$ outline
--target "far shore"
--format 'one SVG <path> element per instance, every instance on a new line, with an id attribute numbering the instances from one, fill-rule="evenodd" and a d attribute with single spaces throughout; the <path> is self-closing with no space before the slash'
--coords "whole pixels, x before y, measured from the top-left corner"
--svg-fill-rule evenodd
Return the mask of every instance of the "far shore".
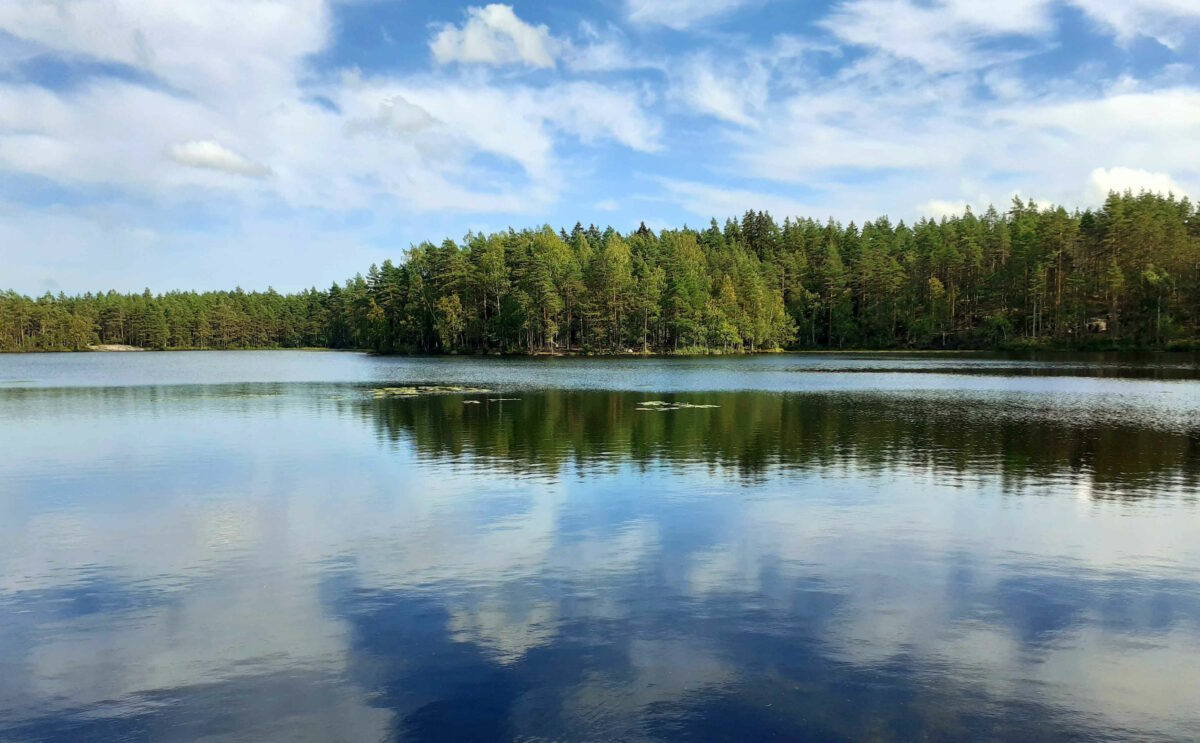
<path id="1" fill-rule="evenodd" d="M 719 349 L 692 349 L 662 352 L 645 352 L 636 350 L 599 352 L 572 350 L 523 352 L 455 353 L 381 353 L 370 349 L 309 347 L 281 347 L 275 346 L 220 349 L 208 348 L 181 348 L 151 349 L 125 344 L 92 344 L 80 349 L 0 351 L 0 355 L 30 353 L 153 353 L 227 351 L 296 351 L 330 353 L 363 353 L 368 355 L 422 358 L 659 358 L 746 357 L 776 355 L 926 355 L 965 356 L 991 354 L 1058 353 L 1110 353 L 1155 354 L 1197 353 L 1200 349 L 1184 344 L 1156 347 L 1077 347 L 1053 345 L 1019 345 L 989 348 L 809 348 L 748 351 L 723 351 Z"/>

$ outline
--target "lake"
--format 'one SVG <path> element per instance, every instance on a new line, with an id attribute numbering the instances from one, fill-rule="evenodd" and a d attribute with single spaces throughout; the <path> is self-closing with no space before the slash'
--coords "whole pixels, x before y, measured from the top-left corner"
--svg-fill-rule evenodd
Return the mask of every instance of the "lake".
<path id="1" fill-rule="evenodd" d="M 657 359 L 387 358 L 346 352 L 0 355 L 0 741 L 447 740 L 1195 740 L 1200 737 L 1200 363 L 1195 356 L 774 355 L 745 358 Z M 488 392 L 379 393 L 422 385 L 480 386 Z"/>

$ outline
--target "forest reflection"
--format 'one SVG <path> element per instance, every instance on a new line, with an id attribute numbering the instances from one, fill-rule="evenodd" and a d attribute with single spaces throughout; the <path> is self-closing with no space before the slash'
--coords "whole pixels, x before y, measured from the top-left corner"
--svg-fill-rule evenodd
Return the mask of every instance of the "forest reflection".
<path id="1" fill-rule="evenodd" d="M 664 393 L 544 389 L 497 384 L 495 392 L 376 398 L 377 382 L 0 389 L 0 697 L 0 738 L 7 740 L 197 740 L 681 740 L 1194 740 L 1200 661 L 1200 584 L 1195 539 L 1200 397 L 1192 384 L 1120 380 L 1114 383 L 1001 380 L 973 386 L 947 374 L 934 389 Z M 449 384 L 441 365 L 411 375 Z M 880 380 L 829 374 L 847 385 Z"/>
<path id="2" fill-rule="evenodd" d="M 648 395 L 640 393 L 549 390 L 501 401 L 446 395 L 363 402 L 362 411 L 377 427 L 378 435 L 395 445 L 411 444 L 420 457 L 462 467 L 550 477 L 614 468 L 628 462 L 642 468 L 657 466 L 703 466 L 751 481 L 792 472 L 928 470 L 952 483 L 997 477 L 1005 490 L 1084 484 L 1092 497 L 1141 498 L 1170 493 L 1195 493 L 1200 477 L 1200 421 L 1191 427 L 1163 411 L 1107 409 L 1094 404 L 1075 406 L 1041 396 L 1019 401 L 979 396 L 957 401 L 945 395 L 797 394 L 743 392 Z M 659 401 L 708 407 L 658 411 L 640 407 L 645 401 Z"/>
<path id="3" fill-rule="evenodd" d="M 399 399 L 374 399 L 368 386 L 336 384 L 265 384 L 0 390 L 0 424 L 40 411 L 71 415 L 78 410 L 110 421 L 149 404 L 184 415 L 190 410 L 264 411 L 299 411 L 357 419 L 390 447 L 411 447 L 419 460 L 460 471 L 553 479 L 630 467 L 643 470 L 658 467 L 695 468 L 748 484 L 791 475 L 930 473 L 946 484 L 972 485 L 986 479 L 1008 492 L 1068 488 L 1093 498 L 1140 499 L 1175 495 L 1193 501 L 1200 490 L 1200 418 L 1194 398 L 1170 394 L 1169 382 L 1166 387 L 1127 396 L 1041 392 L 1015 393 L 964 390 L 879 392 L 719 392 L 655 393 L 550 389 L 499 392 L 476 395 L 441 394 Z M 668 410 L 643 409 L 644 402 L 688 403 L 699 407 Z"/>

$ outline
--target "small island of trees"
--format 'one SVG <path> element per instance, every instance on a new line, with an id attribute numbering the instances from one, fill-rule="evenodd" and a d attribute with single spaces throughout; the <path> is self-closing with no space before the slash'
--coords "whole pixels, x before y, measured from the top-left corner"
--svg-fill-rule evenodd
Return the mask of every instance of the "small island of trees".
<path id="1" fill-rule="evenodd" d="M 643 225 L 629 234 L 577 224 L 573 230 L 524 229 L 413 246 L 399 264 L 387 261 L 341 284 L 293 293 L 231 291 L 23 296 L 11 291 L 0 294 L 0 351 L 83 350 L 98 344 L 123 344 L 149 349 L 356 348 L 388 353 L 737 353 L 789 348 L 835 349 L 1069 347 L 1195 347 L 1200 336 L 1200 211 L 1186 199 L 1130 192 L 1110 195 L 1101 209 L 1074 212 L 1015 199 L 1010 209 L 895 225 L 885 217 L 859 225 L 788 218 L 780 224 L 769 213 L 753 211 L 703 229 L 649 230 Z"/>

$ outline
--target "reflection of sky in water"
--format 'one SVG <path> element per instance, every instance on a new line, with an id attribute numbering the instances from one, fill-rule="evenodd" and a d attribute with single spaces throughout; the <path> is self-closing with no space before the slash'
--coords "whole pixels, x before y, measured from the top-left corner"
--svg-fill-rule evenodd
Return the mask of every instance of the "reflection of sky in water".
<path id="1" fill-rule="evenodd" d="M 0 403 L 0 739 L 448 739 L 534 736 L 601 739 L 807 737 L 817 738 L 1191 739 L 1200 727 L 1200 528 L 1195 499 L 1200 442 L 1180 421 L 1196 392 L 1186 384 L 1174 398 L 1183 411 L 1143 414 L 1161 382 L 1144 380 L 1117 404 L 1136 408 L 1123 429 L 1109 399 L 1083 397 L 947 397 L 947 441 L 927 421 L 928 398 L 842 394 L 800 398 L 747 394 L 719 397 L 720 409 L 636 414 L 629 398 L 605 393 L 528 394 L 514 404 L 465 413 L 458 399 L 374 401 L 358 388 L 332 385 L 11 391 Z M 1050 431 L 1063 450 L 1021 444 L 1031 426 Z M 1131 431 L 1151 456 L 1120 458 Z M 747 423 L 744 437 L 726 437 L 723 415 Z M 987 442 L 1009 435 L 1004 462 Z"/>
<path id="2" fill-rule="evenodd" d="M 241 351 L 232 362 L 228 354 L 201 351 L 158 354 L 52 354 L 8 355 L 0 365 L 0 388 L 323 382 L 481 384 L 522 388 L 535 388 L 674 391 L 679 390 L 733 390 L 788 391 L 843 389 L 980 389 L 1095 392 L 1121 388 L 1120 380 L 1139 379 L 1175 381 L 1200 379 L 1200 354 L 1161 354 L 1153 355 L 1053 353 L 996 355 L 978 354 L 882 353 L 844 354 L 782 354 L 727 358 L 568 358 L 394 357 L 345 352 Z"/>

